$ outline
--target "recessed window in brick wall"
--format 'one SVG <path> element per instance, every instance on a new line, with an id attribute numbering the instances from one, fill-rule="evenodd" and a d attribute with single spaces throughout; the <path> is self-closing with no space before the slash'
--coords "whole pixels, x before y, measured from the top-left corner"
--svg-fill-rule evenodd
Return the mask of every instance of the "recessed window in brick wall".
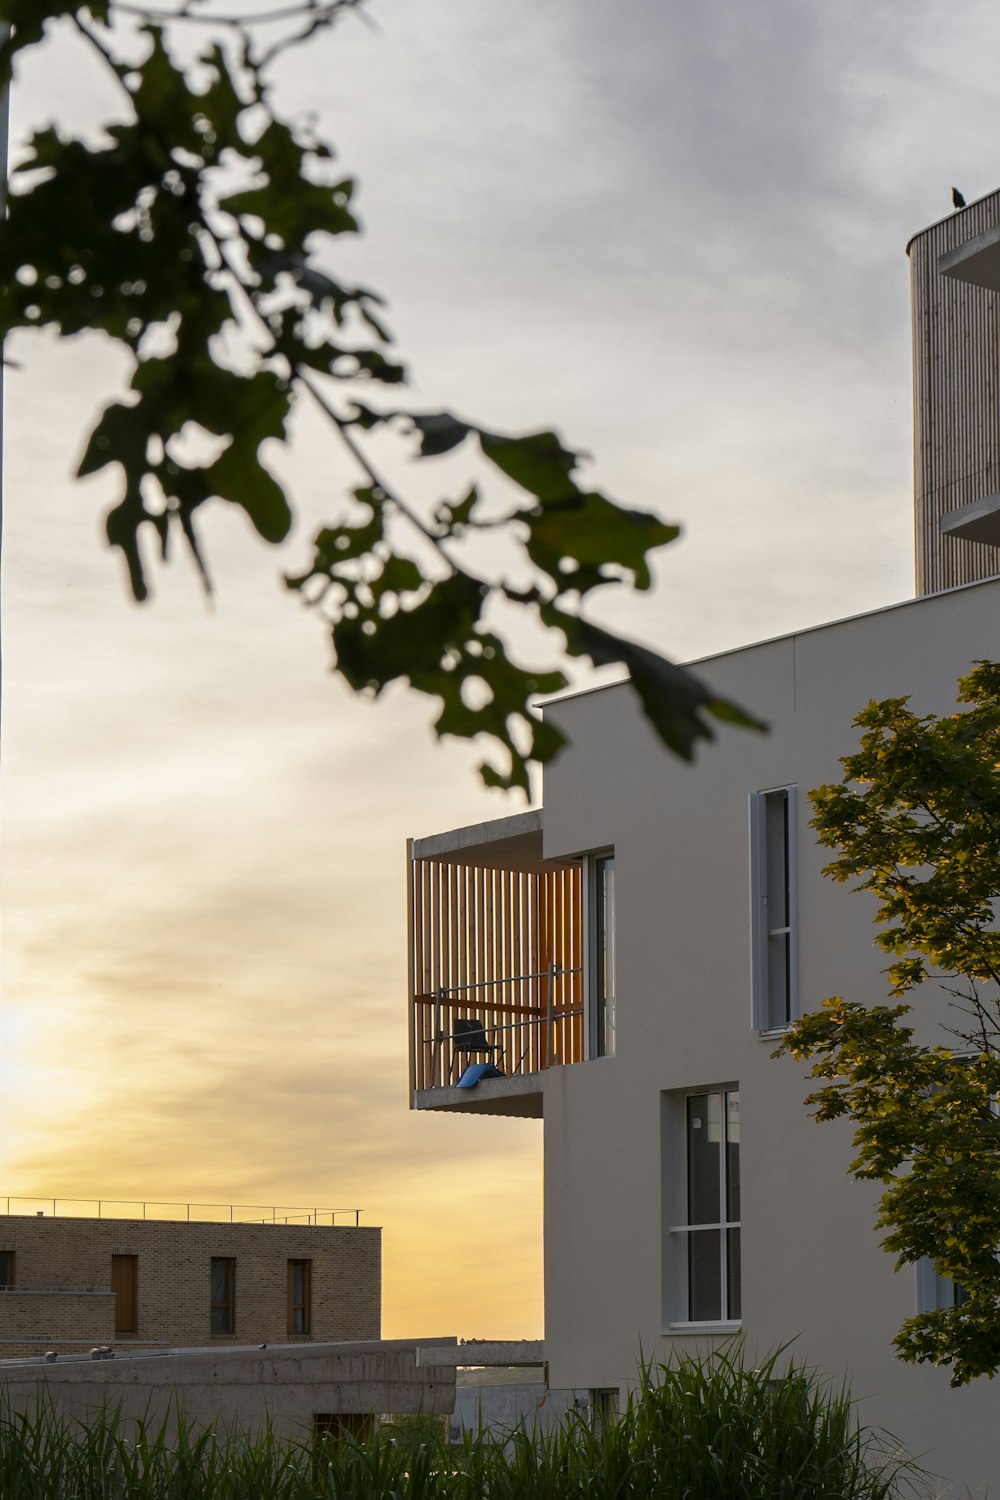
<path id="1" fill-rule="evenodd" d="M 0 1291 L 15 1286 L 14 1277 L 15 1255 L 13 1251 L 7 1250 L 0 1250 Z"/>
<path id="2" fill-rule="evenodd" d="M 211 1262 L 210 1285 L 211 1306 L 210 1311 L 210 1328 L 212 1333 L 232 1333 L 235 1329 L 235 1274 L 236 1262 L 234 1258 L 212 1257 Z"/>
<path id="3" fill-rule="evenodd" d="M 303 1259 L 292 1259 L 287 1262 L 287 1332 L 294 1334 L 308 1334 L 310 1330 L 311 1272 L 311 1261 Z"/>
<path id="4" fill-rule="evenodd" d="M 137 1274 L 138 1256 L 133 1254 L 111 1254 L 111 1272 L 112 1290 L 115 1295 L 115 1328 L 117 1334 L 138 1333 L 138 1278 Z"/>

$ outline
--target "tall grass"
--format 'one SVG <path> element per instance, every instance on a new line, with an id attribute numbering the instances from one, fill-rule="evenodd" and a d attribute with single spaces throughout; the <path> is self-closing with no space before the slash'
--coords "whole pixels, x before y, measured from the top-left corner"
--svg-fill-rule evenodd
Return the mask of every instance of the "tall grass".
<path id="1" fill-rule="evenodd" d="M 812 1372 L 785 1360 L 781 1350 L 751 1368 L 744 1361 L 740 1343 L 715 1351 L 704 1363 L 688 1357 L 644 1376 L 636 1407 L 634 1447 L 643 1454 L 651 1481 L 649 1492 L 666 1497 L 725 1496 L 729 1500 L 883 1500 L 915 1490 L 918 1468 L 901 1454 L 894 1440 L 858 1425 L 848 1388 L 819 1381 Z"/>
<path id="2" fill-rule="evenodd" d="M 108 1409 L 86 1425 L 61 1419 L 41 1399 L 30 1415 L 0 1411 L 0 1500 L 885 1500 L 920 1492 L 917 1469 L 875 1433 L 858 1429 L 849 1393 L 822 1383 L 778 1354 L 751 1368 L 736 1345 L 699 1360 L 684 1357 L 665 1367 L 644 1369 L 637 1393 L 617 1420 L 597 1427 L 575 1412 L 555 1431 L 543 1434 L 522 1428 L 498 1436 L 467 1436 L 460 1445 L 448 1445 L 434 1422 L 386 1425 L 368 1441 L 317 1439 L 310 1442 L 286 1442 L 267 1429 L 252 1439 L 194 1430 L 180 1418 L 155 1429 Z"/>

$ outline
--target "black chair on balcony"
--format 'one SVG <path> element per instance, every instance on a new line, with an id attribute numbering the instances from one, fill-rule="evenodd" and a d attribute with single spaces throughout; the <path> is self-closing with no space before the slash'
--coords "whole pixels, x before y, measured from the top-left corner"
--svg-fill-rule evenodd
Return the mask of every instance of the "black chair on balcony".
<path id="1" fill-rule="evenodd" d="M 499 1054 L 501 1061 L 503 1056 L 502 1048 L 499 1044 L 490 1042 L 481 1019 L 471 1018 L 457 1018 L 452 1022 L 453 1028 L 450 1037 L 452 1044 L 452 1075 L 454 1075 L 455 1066 L 464 1054 L 466 1061 L 472 1056 L 478 1054 L 487 1054 L 491 1063 L 495 1063 L 495 1054 Z"/>

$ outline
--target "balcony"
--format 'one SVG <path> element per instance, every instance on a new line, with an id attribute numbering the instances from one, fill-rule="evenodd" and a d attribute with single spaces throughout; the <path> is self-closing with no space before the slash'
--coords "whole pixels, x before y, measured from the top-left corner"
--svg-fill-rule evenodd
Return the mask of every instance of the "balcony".
<path id="1" fill-rule="evenodd" d="M 513 1115 L 542 1116 L 542 1077 L 548 1069 L 578 1062 L 584 1058 L 584 926 L 583 873 L 580 863 L 545 863 L 542 858 L 541 813 L 533 812 L 409 843 L 408 859 L 410 1087 L 411 1107 Z"/>

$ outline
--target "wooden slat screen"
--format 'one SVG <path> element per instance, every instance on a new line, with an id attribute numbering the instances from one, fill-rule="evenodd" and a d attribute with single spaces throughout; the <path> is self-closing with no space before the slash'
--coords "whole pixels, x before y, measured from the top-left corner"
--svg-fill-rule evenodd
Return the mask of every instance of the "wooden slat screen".
<path id="1" fill-rule="evenodd" d="M 1000 572 L 1000 548 L 939 534 L 940 517 L 1000 490 L 1000 295 L 940 274 L 941 255 L 1000 223 L 1000 195 L 998 191 L 917 235 L 909 244 L 913 331 L 916 592 L 921 596 L 993 576 Z"/>
<path id="2" fill-rule="evenodd" d="M 457 1019 L 479 1020 L 497 1051 L 495 1059 L 505 1074 L 524 1074 L 583 1059 L 583 923 L 582 872 L 579 866 L 543 871 L 505 870 L 413 859 L 410 875 L 411 1068 L 416 1091 L 453 1083 L 467 1060 L 487 1061 L 486 1055 L 473 1058 L 455 1052 L 450 1041 Z"/>

